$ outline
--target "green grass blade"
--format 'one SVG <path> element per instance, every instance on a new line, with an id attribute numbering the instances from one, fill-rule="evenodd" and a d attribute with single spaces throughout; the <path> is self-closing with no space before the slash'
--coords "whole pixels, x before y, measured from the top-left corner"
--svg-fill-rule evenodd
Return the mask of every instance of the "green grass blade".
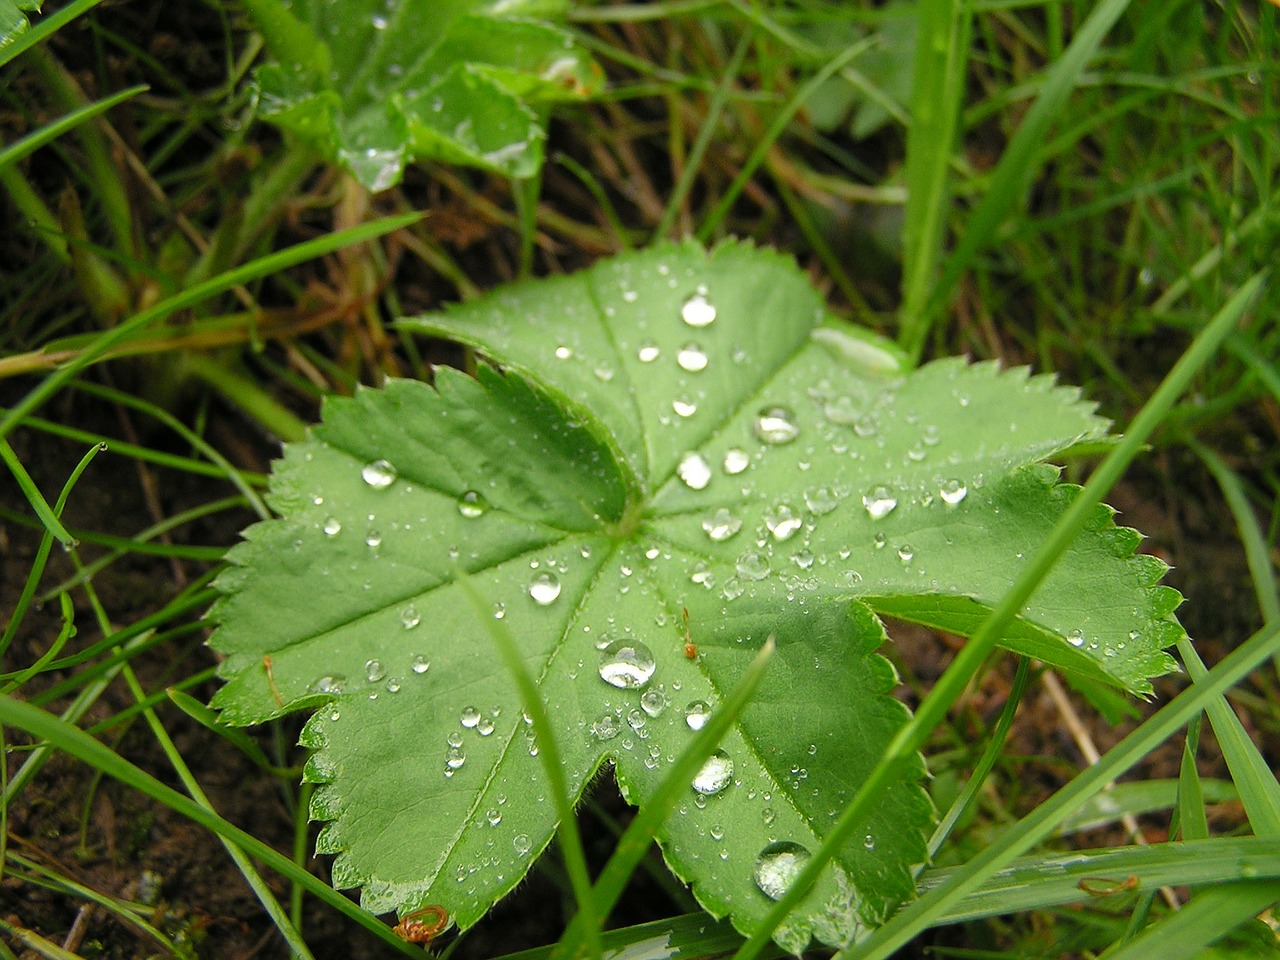
<path id="1" fill-rule="evenodd" d="M 82 123 L 105 112 L 120 103 L 150 89 L 146 84 L 135 86 L 67 114 L 0 150 L 0 171 L 12 165 L 41 147 Z"/>
<path id="2" fill-rule="evenodd" d="M 67 23 L 83 14 L 102 1 L 100 0 L 76 0 L 63 8 L 52 13 L 20 34 L 8 45 L 0 49 L 0 68 L 13 59 L 51 35 Z"/>
<path id="3" fill-rule="evenodd" d="M 77 540 L 65 529 L 54 510 L 49 504 L 7 441 L 0 436 L 0 456 L 14 477 L 27 500 L 45 528 L 55 537 L 64 548 L 69 549 L 77 545 Z M 90 453 L 96 453 L 100 448 L 95 446 Z"/>
<path id="4" fill-rule="evenodd" d="M 1121 476 L 1200 369 L 1214 356 L 1223 339 L 1234 328 L 1262 287 L 1266 274 L 1259 273 L 1246 282 L 1201 332 L 1133 420 L 1128 431 L 1098 467 L 1000 603 L 983 622 L 903 728 L 785 895 L 777 902 L 763 924 L 736 955 L 735 960 L 752 960 L 771 934 L 796 905 L 837 850 L 851 839 L 853 831 L 895 778 L 898 766 L 914 756 L 991 654 L 995 646 L 1057 560 L 1082 528 L 1089 514 Z M 908 916 L 909 908 L 897 916 Z"/>
<path id="5" fill-rule="evenodd" d="M 47 377 L 0 418 L 0 437 L 6 437 L 23 418 L 45 402 L 81 370 L 93 363 L 112 348 L 148 326 L 176 312 L 236 286 L 352 245 L 390 233 L 420 220 L 424 214 L 415 213 L 384 218 L 298 244 L 221 274 L 172 296 L 135 315 L 100 337 L 76 359 Z"/>
<path id="6" fill-rule="evenodd" d="M 1261 913 L 1280 899 L 1280 880 L 1261 881 L 1241 882 L 1203 892 L 1177 912 L 1166 917 L 1120 949 L 1108 954 L 1108 960 L 1146 960 L 1157 957 L 1161 960 L 1194 960 L 1207 947 L 1221 939 L 1244 922 Z"/>
<path id="7" fill-rule="evenodd" d="M 38 708 L 6 696 L 0 696 L 0 723 L 17 728 L 62 750 L 105 774 L 167 806 L 175 812 L 203 826 L 242 849 L 288 879 L 301 885 L 319 900 L 366 929 L 404 955 L 421 959 L 421 951 L 396 937 L 387 926 L 271 847 L 157 780 L 104 745 L 77 728 Z"/>

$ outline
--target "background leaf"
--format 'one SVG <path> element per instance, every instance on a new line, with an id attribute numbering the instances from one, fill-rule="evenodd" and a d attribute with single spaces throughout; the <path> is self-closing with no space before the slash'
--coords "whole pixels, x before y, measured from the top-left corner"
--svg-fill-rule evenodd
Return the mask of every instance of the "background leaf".
<path id="1" fill-rule="evenodd" d="M 454 578 L 460 567 L 508 625 L 552 710 L 573 795 L 609 760 L 627 798 L 640 804 L 769 635 L 779 648 L 760 691 L 658 836 L 668 861 L 710 911 L 752 930 L 905 721 L 872 607 L 963 633 L 1014 579 L 1023 553 L 1049 530 L 1073 494 L 1041 460 L 1106 430 L 1076 392 L 1021 372 L 945 360 L 904 375 L 894 354 L 827 321 L 821 301 L 790 261 L 735 243 L 708 252 L 688 243 L 606 261 L 589 271 L 509 289 L 447 314 L 407 323 L 479 347 L 505 371 L 482 368 L 476 381 L 442 368 L 433 387 L 402 381 L 327 403 L 323 422 L 276 467 L 272 505 L 283 517 L 251 527 L 222 580 L 213 645 L 227 654 L 217 705 L 228 722 L 249 723 L 326 700 L 306 728 L 322 851 L 336 854 L 334 884 L 362 887 L 364 905 L 376 911 L 442 904 L 464 929 L 518 882 L 554 831 L 555 819 L 519 697 Z M 1028 610 L 1008 646 L 1140 693 L 1167 666 L 1177 594 L 1154 586 L 1164 566 L 1131 554 L 1139 539 L 1102 512 Z M 912 890 L 908 866 L 922 860 L 930 809 L 913 768 L 775 938 L 788 949 L 854 938 Z"/>
<path id="2" fill-rule="evenodd" d="M 333 4 L 320 0 L 306 0 L 283 12 L 277 3 L 258 0 L 249 6 L 279 62 L 262 67 L 257 74 L 261 115 L 317 147 L 329 160 L 342 164 L 365 187 L 377 192 L 398 183 L 409 160 L 435 159 L 481 167 L 512 177 L 529 177 L 541 166 L 547 104 L 587 96 L 600 88 L 603 74 L 567 31 L 540 17 L 562 16 L 564 3 L 497 3 L 486 0 L 401 0 L 391 4 L 378 0 Z"/>

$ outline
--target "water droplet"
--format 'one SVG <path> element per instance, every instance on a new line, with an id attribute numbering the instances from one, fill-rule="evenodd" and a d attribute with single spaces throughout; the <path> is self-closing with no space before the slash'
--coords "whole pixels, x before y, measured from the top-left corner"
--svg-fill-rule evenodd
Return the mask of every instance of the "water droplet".
<path id="1" fill-rule="evenodd" d="M 824 415 L 829 422 L 841 425 L 851 425 L 857 420 L 861 411 L 851 396 L 841 395 L 828 400 L 824 405 L 823 410 Z"/>
<path id="2" fill-rule="evenodd" d="M 877 550 L 881 549 L 887 544 L 887 536 L 882 532 L 876 532 L 874 539 L 874 545 Z"/>
<path id="3" fill-rule="evenodd" d="M 881 519 L 893 511 L 898 506 L 898 501 L 885 486 L 878 486 L 862 496 L 862 503 L 868 514 L 874 520 Z"/>
<path id="4" fill-rule="evenodd" d="M 611 368 L 602 365 L 594 369 L 594 374 L 599 381 L 607 383 L 611 381 L 614 376 L 614 372 Z"/>
<path id="5" fill-rule="evenodd" d="M 390 693 L 397 693 L 401 688 L 402 683 L 400 679 L 396 677 L 391 677 L 386 682 L 386 690 Z"/>
<path id="6" fill-rule="evenodd" d="M 801 550 L 792 556 L 792 560 L 801 570 L 807 570 L 811 568 L 815 560 L 814 554 L 807 550 Z"/>
<path id="7" fill-rule="evenodd" d="M 774 823 L 776 816 L 775 811 L 769 807 L 762 808 L 761 814 L 762 820 L 765 826 L 770 826 Z"/>
<path id="8" fill-rule="evenodd" d="M 694 490 L 701 490 L 707 488 L 712 476 L 712 470 L 710 465 L 702 455 L 696 452 L 688 452 L 683 455 L 677 467 L 677 472 L 681 480 L 690 488 Z"/>
<path id="9" fill-rule="evenodd" d="M 474 491 L 465 491 L 458 500 L 458 511 L 461 516 L 468 519 L 474 519 L 483 515 L 489 507 L 480 494 Z"/>
<path id="10" fill-rule="evenodd" d="M 757 857 L 754 873 L 755 882 L 764 894 L 774 901 L 778 900 L 784 895 L 803 869 L 810 857 L 810 852 L 799 844 L 789 841 L 782 841 L 768 844 Z"/>
<path id="11" fill-rule="evenodd" d="M 738 448 L 731 448 L 725 452 L 722 464 L 725 474 L 736 475 L 741 473 L 747 469 L 750 463 L 750 457 L 746 452 Z"/>
<path id="12" fill-rule="evenodd" d="M 730 577 L 725 583 L 722 589 L 723 596 L 728 600 L 732 601 L 743 595 L 745 591 L 745 587 L 737 577 Z"/>
<path id="13" fill-rule="evenodd" d="M 342 528 L 341 522 L 335 518 L 329 517 L 323 524 L 323 531 L 326 535 L 331 537 L 336 535 L 341 532 Z"/>
<path id="14" fill-rule="evenodd" d="M 459 719 L 459 723 L 466 729 L 474 729 L 480 721 L 482 715 L 476 707 L 472 706 L 465 706 L 461 712 Z"/>
<path id="15" fill-rule="evenodd" d="M 717 314 L 715 306 L 708 300 L 705 288 L 701 288 L 685 301 L 681 308 L 681 320 L 690 327 L 701 328 L 708 326 L 715 321 Z"/>
<path id="16" fill-rule="evenodd" d="M 385 676 L 385 668 L 381 661 L 377 659 L 369 659 L 365 665 L 365 671 L 367 680 L 371 683 L 381 681 Z"/>
<path id="17" fill-rule="evenodd" d="M 1067 639 L 1070 644 L 1076 647 L 1081 647 L 1084 643 L 1084 631 L 1078 628 L 1070 631 L 1067 636 Z"/>
<path id="18" fill-rule="evenodd" d="M 493 611 L 493 618 L 496 620 L 502 620 L 505 616 L 505 605 L 500 602 L 494 604 Z"/>
<path id="19" fill-rule="evenodd" d="M 599 673 L 602 679 L 613 686 L 621 688 L 640 688 L 647 684 L 656 669 L 656 662 L 649 648 L 639 641 L 618 640 L 612 643 L 602 651 L 599 667 Z"/>
<path id="20" fill-rule="evenodd" d="M 724 830 L 722 825 L 718 824 L 713 824 L 709 829 L 709 834 L 713 840 L 717 841 L 717 842 L 722 840 L 724 836 Z"/>
<path id="21" fill-rule="evenodd" d="M 664 693 L 656 689 L 649 689 L 644 692 L 640 699 L 640 706 L 650 718 L 657 718 L 662 714 L 667 704 L 667 699 Z"/>
<path id="22" fill-rule="evenodd" d="M 462 734 L 457 731 L 452 731 L 446 738 L 446 742 L 450 747 L 461 748 L 464 742 Z"/>
<path id="23" fill-rule="evenodd" d="M 779 541 L 784 541 L 790 538 L 803 524 L 802 518 L 787 504 L 781 504 L 771 510 L 766 512 L 764 517 L 766 526 L 774 538 Z"/>
<path id="24" fill-rule="evenodd" d="M 695 373 L 704 370 L 708 364 L 708 357 L 699 344 L 690 341 L 680 349 L 677 355 L 677 362 L 680 367 L 687 372 Z"/>
<path id="25" fill-rule="evenodd" d="M 461 768 L 465 763 L 465 751 L 460 747 L 450 746 L 446 753 L 445 765 L 446 767 L 446 775 Z"/>
<path id="26" fill-rule="evenodd" d="M 490 736 L 494 731 L 496 726 L 493 719 L 483 715 L 477 723 L 475 728 L 477 733 L 483 737 Z"/>
<path id="27" fill-rule="evenodd" d="M 557 360 L 567 360 L 572 358 L 575 352 L 569 347 L 565 345 L 558 345 L 553 353 Z"/>
<path id="28" fill-rule="evenodd" d="M 682 418 L 686 418 L 695 414 L 698 408 L 697 403 L 683 396 L 678 396 L 672 400 L 672 408 L 675 413 Z"/>
<path id="29" fill-rule="evenodd" d="M 380 532 L 376 530 L 371 529 L 366 533 L 365 540 L 366 544 L 370 547 L 378 547 L 382 541 L 382 536 Z"/>
<path id="30" fill-rule="evenodd" d="M 876 843 L 874 836 L 870 834 L 865 835 L 863 845 L 865 850 L 871 851 L 875 849 Z"/>
<path id="31" fill-rule="evenodd" d="M 500 812 L 495 808 L 490 808 L 486 814 L 486 819 L 489 824 L 496 827 L 501 823 L 502 817 Z"/>
<path id="32" fill-rule="evenodd" d="M 725 541 L 738 533 L 742 526 L 742 520 L 725 507 L 720 507 L 702 519 L 702 528 L 710 539 L 717 542 Z"/>
<path id="33" fill-rule="evenodd" d="M 411 668 L 412 672 L 418 675 L 426 674 L 430 667 L 430 663 L 422 654 L 414 657 L 411 663 Z"/>
<path id="34" fill-rule="evenodd" d="M 704 727 L 711 717 L 711 708 L 705 701 L 697 700 L 691 702 L 686 706 L 685 713 L 686 722 L 690 729 L 697 731 Z"/>
<path id="35" fill-rule="evenodd" d="M 341 694 L 344 690 L 346 679 L 341 675 L 325 675 L 316 680 L 312 687 L 317 693 L 326 694 Z"/>
<path id="36" fill-rule="evenodd" d="M 561 592 L 561 583 L 554 573 L 546 572 L 535 577 L 530 584 L 529 593 L 532 599 L 540 606 L 547 606 L 554 602 L 559 596 Z M 495 611 L 495 618 L 499 618 Z"/>
<path id="37" fill-rule="evenodd" d="M 650 363 L 658 359 L 661 352 L 660 347 L 655 343 L 651 341 L 646 341 L 639 346 L 637 356 L 640 362 L 645 363 Z"/>
<path id="38" fill-rule="evenodd" d="M 412 603 L 403 609 L 401 613 L 401 623 L 405 629 L 412 629 L 418 626 L 421 621 L 421 617 L 416 607 Z"/>
<path id="39" fill-rule="evenodd" d="M 398 475 L 393 465 L 384 459 L 377 459 L 365 465 L 361 471 L 362 478 L 367 485 L 375 489 L 384 489 L 390 486 L 396 479 Z"/>
<path id="40" fill-rule="evenodd" d="M 748 551 L 737 558 L 735 568 L 739 576 L 746 580 L 757 581 L 766 578 L 770 572 L 770 564 L 767 556 L 755 551 Z"/>
<path id="41" fill-rule="evenodd" d="M 939 496 L 946 505 L 955 505 L 964 500 L 968 492 L 967 486 L 961 481 L 957 479 L 949 479 L 942 484 L 939 491 Z"/>
<path id="42" fill-rule="evenodd" d="M 602 741 L 608 741 L 617 736 L 620 731 L 621 727 L 616 716 L 611 713 L 605 713 L 590 725 L 590 731 L 595 738 Z"/>
<path id="43" fill-rule="evenodd" d="M 512 841 L 513 847 L 516 853 L 521 856 L 527 855 L 531 848 L 531 842 L 528 835 L 522 833 L 514 836 Z"/>
<path id="44" fill-rule="evenodd" d="M 805 503 L 810 512 L 817 516 L 825 515 L 835 510 L 839 504 L 839 500 L 829 487 L 819 487 L 808 490 L 804 495 Z"/>
<path id="45" fill-rule="evenodd" d="M 914 550 L 912 546 L 908 544 L 903 544 L 898 548 L 897 553 L 900 560 L 904 563 L 909 563 L 914 557 Z"/>
<path id="46" fill-rule="evenodd" d="M 715 795 L 723 791 L 731 781 L 734 773 L 734 764 L 730 757 L 721 750 L 716 750 L 706 760 L 692 781 L 692 787 L 697 793 L 705 795 Z"/>
<path id="47" fill-rule="evenodd" d="M 757 438 L 764 443 L 772 445 L 784 444 L 795 440 L 799 433 L 799 428 L 795 421 L 794 413 L 788 407 L 775 405 L 761 409 L 753 422 L 753 429 Z"/>

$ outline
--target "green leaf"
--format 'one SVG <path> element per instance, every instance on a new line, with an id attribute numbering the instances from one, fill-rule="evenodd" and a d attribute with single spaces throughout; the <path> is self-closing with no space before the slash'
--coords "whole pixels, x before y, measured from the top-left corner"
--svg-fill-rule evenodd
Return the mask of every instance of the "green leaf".
<path id="1" fill-rule="evenodd" d="M 433 387 L 406 380 L 327 402 L 322 422 L 275 467 L 271 504 L 282 517 L 250 527 L 223 577 L 212 644 L 226 655 L 217 706 L 228 723 L 249 723 L 323 703 L 306 727 L 321 852 L 335 853 L 334 884 L 362 887 L 364 905 L 378 911 L 441 904 L 464 929 L 518 882 L 554 832 L 555 817 L 516 688 L 455 578 L 460 568 L 510 628 L 551 712 L 573 796 L 609 761 L 628 800 L 643 805 L 700 721 L 735 685 L 769 635 L 778 646 L 761 689 L 657 837 L 667 860 L 709 911 L 750 932 L 900 729 L 907 712 L 890 694 L 895 675 L 876 650 L 885 637 L 875 610 L 964 633 L 995 603 L 1075 493 L 1043 460 L 1107 431 L 1088 403 L 1046 378 L 948 359 L 906 374 L 896 353 L 876 338 L 836 323 L 790 260 L 748 246 L 682 244 L 617 258 L 582 273 L 510 288 L 446 314 L 405 321 L 407 327 L 474 346 L 493 361 L 474 380 L 442 368 Z M 1007 637 L 1006 646 L 1140 694 L 1172 663 L 1162 649 L 1182 634 L 1172 616 L 1177 593 L 1155 585 L 1165 567 L 1132 553 L 1140 538 L 1101 510 Z M 787 949 L 854 939 L 912 893 L 909 866 L 924 859 L 923 832 L 932 817 L 914 765 L 775 938 Z"/>
<path id="2" fill-rule="evenodd" d="M 29 29 L 28 13 L 40 11 L 42 0 L 0 0 L 0 50 L 17 40 L 20 35 Z"/>
<path id="3" fill-rule="evenodd" d="M 287 8 L 277 0 L 254 0 L 248 5 L 277 61 L 258 70 L 259 114 L 318 148 L 330 161 L 341 164 L 368 189 L 379 192 L 399 182 L 408 161 L 435 159 L 481 167 L 512 177 L 530 177 L 542 161 L 546 107 L 555 102 L 587 96 L 601 88 L 602 72 L 566 30 L 541 17 L 563 17 L 564 3 L 481 0 L 364 0 L 335 4 L 322 0 L 302 0 Z"/>

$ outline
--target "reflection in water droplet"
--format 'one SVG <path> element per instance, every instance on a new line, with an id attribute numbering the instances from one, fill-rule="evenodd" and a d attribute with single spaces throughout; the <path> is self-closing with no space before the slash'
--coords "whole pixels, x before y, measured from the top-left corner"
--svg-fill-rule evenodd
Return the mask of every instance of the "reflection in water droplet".
<path id="1" fill-rule="evenodd" d="M 366 464 L 362 469 L 361 474 L 362 478 L 367 485 L 375 489 L 384 489 L 390 486 L 397 479 L 397 472 L 393 465 L 384 459 L 379 459 Z"/>
<path id="2" fill-rule="evenodd" d="M 707 487 L 712 476 L 712 470 L 710 465 L 702 455 L 696 452 L 688 452 L 683 455 L 677 467 L 677 473 L 686 486 L 694 490 L 701 490 Z"/>
<path id="3" fill-rule="evenodd" d="M 685 717 L 687 725 L 693 730 L 701 730 L 709 720 L 711 715 L 711 708 L 705 701 L 696 700 L 689 703 L 685 710 Z"/>
<path id="4" fill-rule="evenodd" d="M 377 659 L 371 659 L 366 662 L 365 666 L 366 678 L 371 683 L 381 681 L 385 676 L 385 669 L 381 661 Z"/>
<path id="5" fill-rule="evenodd" d="M 838 497 L 827 487 L 819 487 L 806 491 L 804 496 L 806 507 L 816 516 L 825 515 L 835 510 L 839 504 Z"/>
<path id="6" fill-rule="evenodd" d="M 648 683 L 656 668 L 656 662 L 649 648 L 639 641 L 631 641 L 620 640 L 612 643 L 602 651 L 599 667 L 599 673 L 602 679 L 613 686 L 626 689 L 642 687 Z"/>
<path id="7" fill-rule="evenodd" d="M 715 321 L 717 314 L 715 306 L 708 300 L 705 288 L 700 287 L 698 291 L 688 298 L 681 307 L 681 318 L 687 325 L 697 328 L 702 328 L 708 326 Z"/>
<path id="8" fill-rule="evenodd" d="M 1068 642 L 1075 647 L 1081 647 L 1084 643 L 1084 631 L 1078 628 L 1070 631 L 1067 636 Z"/>
<path id="9" fill-rule="evenodd" d="M 412 603 L 403 609 L 401 613 L 401 623 L 405 629 L 412 629 L 418 626 L 421 621 L 421 617 L 416 607 Z"/>
<path id="10" fill-rule="evenodd" d="M 755 867 L 754 878 L 757 885 L 766 896 L 775 901 L 781 898 L 803 869 L 810 857 L 810 852 L 799 844 L 789 841 L 780 841 L 768 845 L 758 855 Z"/>
<path id="11" fill-rule="evenodd" d="M 939 495 L 945 504 L 950 505 L 955 505 L 964 500 L 968 492 L 967 486 L 961 481 L 957 479 L 951 479 L 944 482 L 940 488 Z"/>
<path id="12" fill-rule="evenodd" d="M 768 576 L 770 571 L 770 564 L 767 556 L 755 551 L 749 551 L 738 557 L 735 566 L 738 575 L 744 579 L 754 581 L 762 580 Z"/>
<path id="13" fill-rule="evenodd" d="M 657 344 L 651 341 L 647 341 L 639 346 L 637 354 L 638 359 L 643 363 L 650 363 L 658 359 L 661 353 L 660 348 Z"/>
<path id="14" fill-rule="evenodd" d="M 649 717 L 656 718 L 662 714 L 667 704 L 667 697 L 658 689 L 649 689 L 644 692 L 640 699 L 640 706 Z"/>
<path id="15" fill-rule="evenodd" d="M 893 511 L 898 506 L 898 501 L 885 486 L 879 486 L 863 495 L 862 502 L 869 516 L 873 519 L 881 519 Z"/>
<path id="16" fill-rule="evenodd" d="M 528 835 L 522 833 L 514 836 L 512 841 L 513 847 L 516 853 L 521 856 L 527 855 L 531 848 L 531 842 Z"/>
<path id="17" fill-rule="evenodd" d="M 468 519 L 474 519 L 483 515 L 487 510 L 488 506 L 479 493 L 472 491 L 465 491 L 458 500 L 458 511 L 461 516 Z"/>
<path id="18" fill-rule="evenodd" d="M 533 579 L 529 588 L 529 593 L 532 599 L 540 606 L 546 606 L 554 602 L 561 593 L 561 585 L 559 579 L 552 573 L 541 573 Z M 495 617 L 500 619 L 496 612 Z"/>
<path id="19" fill-rule="evenodd" d="M 677 354 L 677 362 L 680 367 L 687 372 L 694 373 L 703 371 L 708 365 L 708 357 L 699 344 L 691 342 L 684 345 Z"/>
<path id="20" fill-rule="evenodd" d="M 465 706 L 460 715 L 459 722 L 464 728 L 471 729 L 475 728 L 479 722 L 482 716 L 479 710 L 473 706 Z"/>
<path id="21" fill-rule="evenodd" d="M 746 470 L 750 463 L 749 455 L 744 451 L 738 448 L 731 448 L 725 452 L 723 460 L 723 468 L 726 474 L 733 475 L 739 474 Z"/>
<path id="22" fill-rule="evenodd" d="M 766 512 L 764 516 L 766 526 L 775 539 L 779 541 L 784 541 L 790 538 L 803 524 L 802 518 L 796 514 L 791 506 L 784 503 Z"/>
<path id="23" fill-rule="evenodd" d="M 742 526 L 742 520 L 736 516 L 727 508 L 721 507 L 702 519 L 702 527 L 704 531 L 711 540 L 719 542 L 726 540 L 738 533 Z"/>
<path id="24" fill-rule="evenodd" d="M 411 668 L 412 672 L 419 675 L 424 674 L 430 669 L 430 663 L 422 654 L 414 657 L 411 663 Z"/>
<path id="25" fill-rule="evenodd" d="M 799 428 L 795 421 L 795 414 L 788 408 L 779 404 L 761 409 L 753 423 L 753 429 L 757 438 L 764 443 L 772 445 L 784 444 L 795 440 L 799 433 Z"/>
<path id="26" fill-rule="evenodd" d="M 590 731 L 595 738 L 602 741 L 608 741 L 617 736 L 620 731 L 621 726 L 616 716 L 611 713 L 605 713 L 590 725 Z"/>
<path id="27" fill-rule="evenodd" d="M 734 769 L 733 761 L 722 750 L 716 750 L 706 760 L 692 781 L 692 787 L 697 793 L 705 795 L 715 795 L 723 791 L 732 780 Z"/>

